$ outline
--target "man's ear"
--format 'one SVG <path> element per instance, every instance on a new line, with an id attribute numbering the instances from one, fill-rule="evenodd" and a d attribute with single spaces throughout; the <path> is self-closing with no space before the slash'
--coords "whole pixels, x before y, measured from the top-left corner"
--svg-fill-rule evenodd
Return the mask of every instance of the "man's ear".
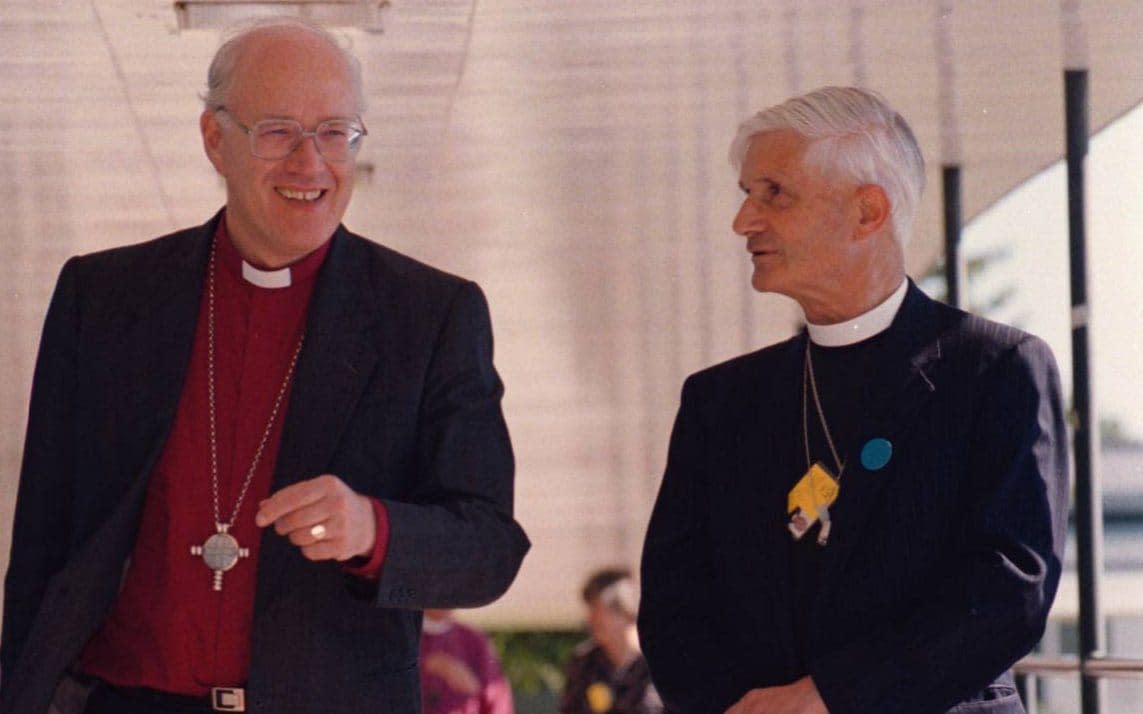
<path id="1" fill-rule="evenodd" d="M 891 217 L 891 206 L 888 198 L 883 188 L 875 184 L 863 184 L 857 188 L 856 193 L 857 206 L 859 211 L 859 219 L 857 230 L 858 237 L 863 238 L 878 232 L 884 228 Z"/>
<path id="2" fill-rule="evenodd" d="M 226 173 L 222 148 L 223 134 L 216 112 L 211 110 L 205 110 L 200 116 L 200 127 L 205 153 L 218 173 L 225 177 Z"/>

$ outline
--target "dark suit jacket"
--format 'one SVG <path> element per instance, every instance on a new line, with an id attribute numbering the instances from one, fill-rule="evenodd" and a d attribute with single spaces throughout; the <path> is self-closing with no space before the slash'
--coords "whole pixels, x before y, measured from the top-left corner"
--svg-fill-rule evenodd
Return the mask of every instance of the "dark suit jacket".
<path id="1" fill-rule="evenodd" d="M 421 608 L 474 607 L 493 601 L 509 587 L 529 545 L 513 516 L 513 457 L 500 406 L 502 386 L 492 364 L 492 341 L 487 306 L 478 286 L 424 265 L 338 228 L 316 285 L 307 321 L 307 335 L 290 395 L 272 489 L 328 472 L 337 474 L 354 490 L 380 498 L 388 508 L 391 538 L 380 582 L 371 586 L 331 562 L 311 563 L 284 539 L 265 531 L 259 563 L 247 699 L 249 712 L 420 712 L 417 661 Z M 72 259 L 63 269 L 48 313 L 37 363 L 5 592 L 2 650 L 4 712 L 44 712 L 59 678 L 100 624 L 117 592 L 138 524 L 147 477 L 160 453 L 175 414 L 189 358 L 216 216 L 209 224 L 142 244 Z"/>
<path id="2" fill-rule="evenodd" d="M 1006 670 L 1038 642 L 1059 580 L 1067 515 L 1067 440 L 1056 367 L 1048 347 L 1037 338 L 935 303 L 912 285 L 888 335 L 891 356 L 882 367 L 896 384 L 861 422 L 859 438 L 841 448 L 846 467 L 816 592 L 800 600 L 792 590 L 786 504 L 788 484 L 805 470 L 801 427 L 802 374 L 806 334 L 690 376 L 684 387 L 666 470 L 644 545 L 640 637 L 657 687 L 671 711 L 720 713 L 751 689 L 787 683 L 811 675 L 831 713 L 1023 712 Z M 893 444 L 892 459 L 880 470 L 866 470 L 859 456 L 861 445 L 880 436 Z M 811 608 L 806 632 L 794 631 L 799 608 Z"/>

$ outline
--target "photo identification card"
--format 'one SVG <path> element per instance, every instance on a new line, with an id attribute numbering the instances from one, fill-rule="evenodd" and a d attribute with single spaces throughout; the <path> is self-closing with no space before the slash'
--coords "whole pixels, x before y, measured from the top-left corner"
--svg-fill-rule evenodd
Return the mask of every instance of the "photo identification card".
<path id="1" fill-rule="evenodd" d="M 789 521 L 788 528 L 795 539 L 800 539 L 827 511 L 837 498 L 839 493 L 839 483 L 823 464 L 819 462 L 813 464 L 789 492 L 787 508 Z"/>

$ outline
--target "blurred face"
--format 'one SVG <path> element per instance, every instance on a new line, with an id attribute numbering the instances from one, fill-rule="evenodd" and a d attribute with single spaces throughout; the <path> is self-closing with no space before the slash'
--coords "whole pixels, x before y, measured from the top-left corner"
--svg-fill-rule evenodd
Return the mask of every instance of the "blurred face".
<path id="1" fill-rule="evenodd" d="M 829 296 L 846 277 L 848 265 L 855 249 L 851 238 L 860 214 L 855 205 L 856 185 L 828 179 L 818 171 L 802 165 L 808 141 L 794 131 L 775 131 L 757 135 L 751 140 L 740 174 L 740 186 L 746 195 L 733 223 L 734 233 L 744 237 L 753 265 L 752 285 L 758 291 L 784 294 L 800 302 L 808 314 L 815 312 L 812 308 L 830 300 Z"/>
<path id="2" fill-rule="evenodd" d="M 319 154 L 312 138 L 307 137 L 290 155 L 274 161 L 252 157 L 249 138 L 237 123 L 249 127 L 262 120 L 274 118 L 295 119 L 309 132 L 324 120 L 356 117 L 358 109 L 355 103 L 350 70 L 339 53 L 319 38 L 295 27 L 260 31 L 247 38 L 238 59 L 227 94 L 225 112 L 205 111 L 200 122 L 206 151 L 217 171 L 224 177 L 227 189 L 226 224 L 232 240 L 246 259 L 267 268 L 277 268 L 298 260 L 324 243 L 340 223 L 353 192 L 354 158 L 341 162 L 327 160 Z"/>
<path id="3" fill-rule="evenodd" d="M 620 643 L 624 641 L 631 622 L 626 616 L 608 607 L 597 598 L 588 605 L 588 623 L 592 638 L 599 644 Z"/>

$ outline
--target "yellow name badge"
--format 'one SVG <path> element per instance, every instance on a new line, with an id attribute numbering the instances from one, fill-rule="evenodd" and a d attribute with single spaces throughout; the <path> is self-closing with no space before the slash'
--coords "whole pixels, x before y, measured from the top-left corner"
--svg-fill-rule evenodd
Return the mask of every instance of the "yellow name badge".
<path id="1" fill-rule="evenodd" d="M 839 483 L 821 463 L 814 463 L 789 492 L 787 509 L 789 518 L 788 527 L 795 539 L 799 539 L 821 518 L 823 522 L 823 530 L 828 522 L 828 507 L 836 501 L 839 493 Z"/>

